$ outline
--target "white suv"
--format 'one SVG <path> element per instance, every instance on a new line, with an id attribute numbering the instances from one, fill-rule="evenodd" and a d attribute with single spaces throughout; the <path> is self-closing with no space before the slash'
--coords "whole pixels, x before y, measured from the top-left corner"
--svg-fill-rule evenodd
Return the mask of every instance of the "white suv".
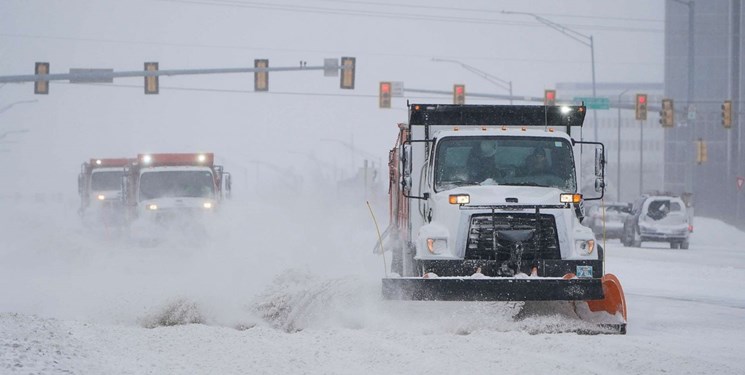
<path id="1" fill-rule="evenodd" d="M 689 249 L 689 236 L 692 229 L 688 212 L 686 205 L 681 198 L 673 196 L 655 196 L 643 196 L 633 204 L 631 213 L 625 220 L 623 234 L 621 240 L 625 246 L 632 246 L 639 247 L 643 241 L 664 242 L 669 242 L 672 249 Z"/>

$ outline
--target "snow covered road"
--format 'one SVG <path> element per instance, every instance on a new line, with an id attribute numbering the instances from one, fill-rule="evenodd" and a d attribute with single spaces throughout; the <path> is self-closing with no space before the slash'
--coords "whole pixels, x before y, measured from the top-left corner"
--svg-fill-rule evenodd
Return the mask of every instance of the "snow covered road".
<path id="1" fill-rule="evenodd" d="M 213 241 L 203 247 L 175 242 L 152 248 L 142 248 L 116 240 L 111 233 L 85 231 L 67 205 L 54 206 L 44 215 L 39 215 L 34 204 L 14 205 L 0 213 L 0 235 L 4 240 L 0 260 L 0 373 L 146 374 L 349 373 L 440 374 L 482 372 L 522 372 L 566 374 L 745 374 L 745 291 L 745 234 L 713 220 L 698 217 L 690 250 L 673 250 L 652 244 L 639 248 L 625 248 L 618 241 L 607 242 L 607 268 L 622 280 L 630 313 L 627 336 L 557 333 L 573 327 L 560 317 L 513 319 L 518 307 L 507 303 L 406 303 L 381 301 L 379 280 L 383 273 L 383 260 L 370 252 L 376 237 L 366 205 L 338 207 L 314 205 L 274 211 L 256 204 L 237 201 L 220 225 L 212 229 Z M 170 316 L 177 321 L 202 323 L 164 326 Z"/>

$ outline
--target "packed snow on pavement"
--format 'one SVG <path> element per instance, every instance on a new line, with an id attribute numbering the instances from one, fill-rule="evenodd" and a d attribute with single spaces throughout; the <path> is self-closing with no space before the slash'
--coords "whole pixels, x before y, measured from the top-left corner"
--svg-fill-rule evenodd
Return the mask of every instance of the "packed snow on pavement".
<path id="1" fill-rule="evenodd" d="M 138 246 L 110 228 L 86 229 L 76 217 L 74 199 L 60 202 L 4 201 L 0 217 L 0 283 L 0 373 L 37 374 L 88 374 L 399 373 L 525 372 L 565 374 L 700 373 L 745 374 L 745 291 L 745 234 L 716 220 L 697 217 L 690 250 L 672 250 L 656 243 L 628 249 L 615 240 L 607 242 L 607 271 L 618 275 L 626 293 L 629 318 L 627 335 L 581 335 L 574 332 L 581 322 L 553 315 L 520 317 L 520 303 L 408 302 L 382 301 L 379 280 L 385 275 L 384 258 L 371 252 L 377 235 L 365 201 L 345 205 L 314 199 L 259 204 L 237 196 L 208 229 L 208 237 L 197 242 L 176 236 L 154 246 Z M 372 205 L 380 221 L 386 221 L 385 201 Z"/>

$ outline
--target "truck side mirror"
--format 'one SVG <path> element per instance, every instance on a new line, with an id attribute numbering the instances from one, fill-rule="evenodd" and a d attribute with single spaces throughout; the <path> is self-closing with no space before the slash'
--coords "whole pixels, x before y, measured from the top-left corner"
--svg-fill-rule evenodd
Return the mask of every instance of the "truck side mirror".
<path id="1" fill-rule="evenodd" d="M 601 192 L 603 191 L 605 187 L 605 183 L 602 177 L 597 177 L 595 181 L 595 191 L 597 192 Z"/>
<path id="2" fill-rule="evenodd" d="M 598 178 L 603 176 L 603 170 L 605 162 L 605 156 L 604 156 L 602 148 L 599 147 L 595 149 L 595 174 Z"/>

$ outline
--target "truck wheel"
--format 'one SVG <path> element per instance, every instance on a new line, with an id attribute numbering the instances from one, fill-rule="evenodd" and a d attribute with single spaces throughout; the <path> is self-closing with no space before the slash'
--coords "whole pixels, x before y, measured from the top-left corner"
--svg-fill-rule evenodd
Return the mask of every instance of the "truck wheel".
<path id="1" fill-rule="evenodd" d="M 671 241 L 670 244 L 670 248 L 672 249 L 676 249 L 680 248 L 680 243 L 676 241 Z"/>
<path id="2" fill-rule="evenodd" d="M 684 241 L 680 243 L 680 249 L 684 249 L 685 250 L 689 249 L 689 242 L 688 240 L 684 240 Z"/>

